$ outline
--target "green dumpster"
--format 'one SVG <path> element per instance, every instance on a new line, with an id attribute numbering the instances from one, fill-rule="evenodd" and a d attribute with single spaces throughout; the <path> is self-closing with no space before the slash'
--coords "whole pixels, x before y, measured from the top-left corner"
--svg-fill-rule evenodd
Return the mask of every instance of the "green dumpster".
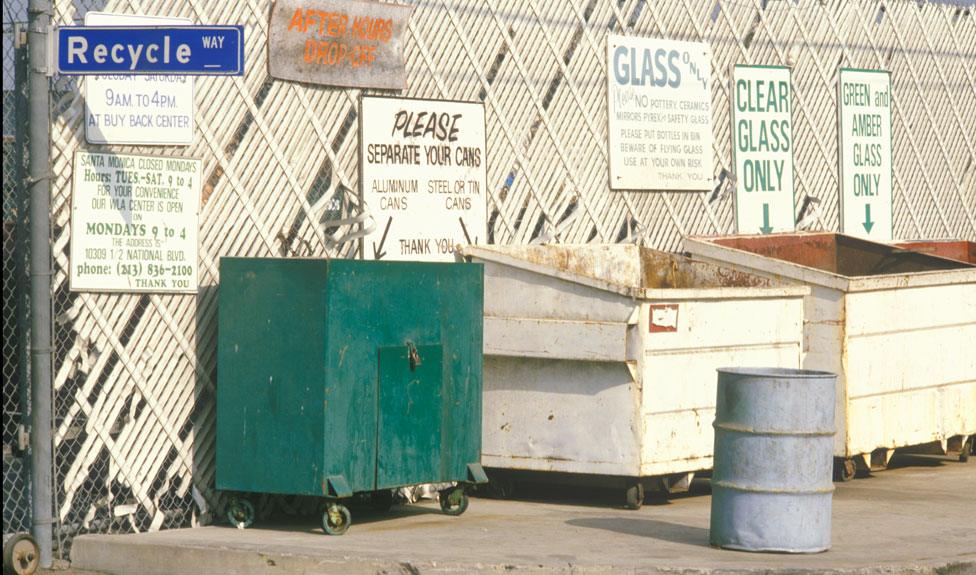
<path id="1" fill-rule="evenodd" d="M 308 259 L 222 258 L 220 264 L 217 404 L 216 488 L 235 493 L 228 506 L 228 518 L 240 528 L 254 522 L 253 494 L 311 495 L 324 499 L 323 528 L 332 535 L 344 532 L 352 520 L 345 502 L 355 495 L 390 496 L 392 489 L 416 484 L 458 482 L 439 495 L 444 512 L 458 515 L 468 506 L 464 486 L 487 480 L 480 466 L 481 428 L 483 271 L 481 264 L 390 262 Z"/>

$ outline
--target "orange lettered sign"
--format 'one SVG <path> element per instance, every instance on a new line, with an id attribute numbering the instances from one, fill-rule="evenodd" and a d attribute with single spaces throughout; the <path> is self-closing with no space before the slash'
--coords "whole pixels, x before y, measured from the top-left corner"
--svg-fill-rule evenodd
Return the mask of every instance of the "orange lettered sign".
<path id="1" fill-rule="evenodd" d="M 324 85 L 402 90 L 406 88 L 406 78 L 402 39 L 413 7 L 354 0 L 277 0 L 272 10 L 270 24 L 269 51 L 269 73 L 276 78 Z"/>

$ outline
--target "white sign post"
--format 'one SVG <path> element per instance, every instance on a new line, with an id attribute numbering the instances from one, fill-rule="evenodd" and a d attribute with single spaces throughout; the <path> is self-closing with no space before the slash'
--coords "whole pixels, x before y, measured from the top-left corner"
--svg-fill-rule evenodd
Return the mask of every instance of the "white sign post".
<path id="1" fill-rule="evenodd" d="M 361 186 L 363 200 L 376 225 L 370 234 L 365 237 L 364 258 L 371 259 L 430 261 L 452 261 L 455 245 L 482 242 L 486 236 L 486 141 L 484 105 L 480 103 L 377 97 L 363 97 L 360 106 Z"/>
<path id="2" fill-rule="evenodd" d="M 841 231 L 846 234 L 882 241 L 892 240 L 892 165 L 891 90 L 890 72 L 870 70 L 841 69 L 838 98 L 839 106 L 839 120 L 841 199 Z"/>
<path id="3" fill-rule="evenodd" d="M 198 218 L 201 162 L 195 159 L 82 152 L 74 155 L 70 257 L 70 290 L 81 291 L 195 293 L 197 289 Z"/>
<path id="4" fill-rule="evenodd" d="M 608 97 L 609 173 L 611 190 L 710 190 L 713 185 L 713 140 L 711 120 L 711 52 L 708 44 L 702 43 L 610 35 L 608 39 Z"/>
<path id="5" fill-rule="evenodd" d="M 788 67 L 735 65 L 733 73 L 732 118 L 732 145 L 736 182 L 735 199 L 736 227 L 739 234 L 763 234 L 795 230 L 794 213 L 794 184 L 791 73 Z"/>
<path id="6" fill-rule="evenodd" d="M 109 76 L 93 75 L 85 78 L 85 114 L 86 141 L 95 144 L 163 145 L 189 145 L 193 143 L 194 121 L 194 81 L 192 76 Z M 89 12 L 85 16 L 85 26 L 159 26 L 192 24 L 191 19 Z"/>

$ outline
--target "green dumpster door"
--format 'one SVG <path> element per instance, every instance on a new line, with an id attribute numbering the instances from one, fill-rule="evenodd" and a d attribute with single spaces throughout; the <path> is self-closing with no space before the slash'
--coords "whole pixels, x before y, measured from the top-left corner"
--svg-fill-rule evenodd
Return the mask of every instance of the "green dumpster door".
<path id="1" fill-rule="evenodd" d="M 377 460 L 376 473 L 376 489 L 382 489 L 418 483 L 426 483 L 441 477 L 441 435 L 443 370 L 441 346 L 416 346 L 416 355 L 411 360 L 411 347 L 380 347 L 379 352 Z"/>

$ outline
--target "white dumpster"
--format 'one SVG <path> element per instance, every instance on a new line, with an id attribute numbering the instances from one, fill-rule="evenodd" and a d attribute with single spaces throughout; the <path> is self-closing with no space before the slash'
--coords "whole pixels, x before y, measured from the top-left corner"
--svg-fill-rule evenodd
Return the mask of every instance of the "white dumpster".
<path id="1" fill-rule="evenodd" d="M 810 292 L 806 287 L 770 287 L 770 280 L 681 256 L 626 245 L 586 246 L 470 246 L 461 248 L 462 256 L 485 265 L 484 386 L 482 463 L 495 478 L 598 483 L 626 489 L 628 506 L 640 507 L 645 488 L 686 489 L 694 471 L 711 469 L 717 368 L 742 365 L 796 368 L 800 365 L 803 297 Z"/>
<path id="2" fill-rule="evenodd" d="M 851 479 L 857 469 L 884 469 L 896 447 L 956 454 L 965 461 L 976 429 L 976 281 L 976 266 L 833 233 L 807 233 L 687 239 L 684 247 L 697 257 L 782 282 L 812 287 L 805 305 L 806 321 L 803 368 L 838 373 L 835 449 L 838 479 Z"/>

